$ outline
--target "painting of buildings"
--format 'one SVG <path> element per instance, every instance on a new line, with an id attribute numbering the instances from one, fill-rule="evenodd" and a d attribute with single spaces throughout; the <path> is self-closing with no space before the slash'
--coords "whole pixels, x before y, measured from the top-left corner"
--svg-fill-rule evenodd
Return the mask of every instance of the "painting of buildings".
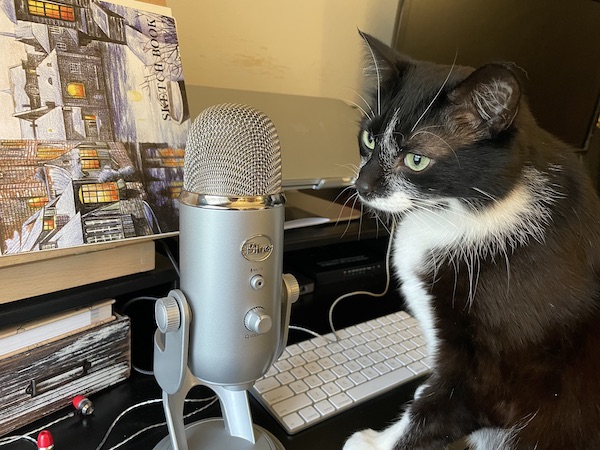
<path id="1" fill-rule="evenodd" d="M 177 231 L 178 224 L 176 199 L 182 187 L 184 146 L 190 122 L 173 18 L 166 15 L 96 0 L 39 1 L 35 0 L 0 0 L 0 50 L 5 57 L 0 64 L 0 255 L 103 242 Z"/>

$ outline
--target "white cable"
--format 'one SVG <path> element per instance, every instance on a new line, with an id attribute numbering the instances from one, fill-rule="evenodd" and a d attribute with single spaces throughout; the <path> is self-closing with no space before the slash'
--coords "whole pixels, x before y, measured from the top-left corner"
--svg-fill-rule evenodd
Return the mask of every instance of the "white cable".
<path id="1" fill-rule="evenodd" d="M 154 424 L 137 431 L 137 432 L 127 438 L 109 449 L 110 450 L 115 450 L 133 439 L 146 431 L 166 425 L 166 422 L 162 422 L 160 423 Z M 204 399 L 196 399 L 194 400 L 186 399 L 186 402 L 194 402 L 211 401 L 201 408 L 193 411 L 183 416 L 183 419 L 186 419 L 196 414 L 205 410 L 214 404 L 218 400 L 218 396 L 214 396 Z M 100 450 L 100 449 L 105 442 L 109 434 L 116 423 L 127 411 L 126 410 L 114 421 L 106 435 L 102 443 L 98 446 L 96 450 Z M 161 399 L 158 399 L 147 402 L 144 402 L 144 404 L 148 404 L 153 403 L 157 400 L 162 401 Z M 127 409 L 132 409 L 138 406 L 142 406 L 142 404 L 139 404 Z"/>
<path id="2" fill-rule="evenodd" d="M 390 268 L 391 252 L 395 227 L 395 221 L 393 221 L 391 226 L 389 239 L 385 258 L 386 262 L 385 266 L 386 274 L 386 281 L 384 289 L 381 293 L 375 293 L 368 291 L 356 291 L 344 294 L 338 297 L 331 305 L 329 311 L 329 323 L 332 333 L 338 341 L 339 337 L 333 323 L 333 310 L 341 301 L 347 298 L 358 295 L 365 295 L 377 298 L 383 297 L 388 293 L 391 281 Z"/>
<path id="3" fill-rule="evenodd" d="M 4 446 L 22 439 L 27 440 L 31 442 L 37 447 L 37 441 L 31 437 L 27 435 L 19 435 L 17 436 L 8 436 L 1 439 L 0 440 L 0 446 Z"/>
<path id="4" fill-rule="evenodd" d="M 100 450 L 107 440 L 110 434 L 120 419 L 129 412 L 140 407 L 148 405 L 162 402 L 162 399 L 154 399 L 146 401 L 130 406 L 118 415 L 108 429 L 99 445 L 95 449 Z M 218 400 L 217 395 L 202 399 L 186 399 L 185 402 L 198 402 L 211 401 L 207 405 L 184 416 L 184 419 L 189 417 L 208 408 Z M 143 429 L 138 431 L 123 441 L 110 448 L 109 450 L 113 450 L 125 444 L 142 433 L 151 429 L 166 425 L 166 422 L 162 422 L 157 424 L 151 425 Z"/>
<path id="5" fill-rule="evenodd" d="M 24 435 L 14 436 L 7 436 L 0 439 L 0 447 L 22 439 L 31 441 L 37 446 L 37 440 L 31 437 L 30 435 L 39 433 L 39 432 L 48 428 L 51 426 L 69 418 L 74 417 L 75 413 L 71 412 L 64 416 L 46 424 L 38 428 L 31 431 Z"/>
<path id="6" fill-rule="evenodd" d="M 302 327 L 293 325 L 291 325 L 287 328 L 294 330 L 307 333 L 315 337 L 322 337 L 326 339 L 331 341 L 332 340 L 327 338 L 327 337 L 320 334 L 307 328 Z"/>

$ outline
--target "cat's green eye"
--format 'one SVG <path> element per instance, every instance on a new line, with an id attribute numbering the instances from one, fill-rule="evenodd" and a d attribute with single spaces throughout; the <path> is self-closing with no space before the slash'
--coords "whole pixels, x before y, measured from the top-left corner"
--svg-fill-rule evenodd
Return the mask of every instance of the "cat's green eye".
<path id="1" fill-rule="evenodd" d="M 364 130 L 362 133 L 362 141 L 365 147 L 371 150 L 375 149 L 375 140 L 372 133 L 368 130 Z"/>
<path id="2" fill-rule="evenodd" d="M 405 166 L 414 171 L 419 172 L 425 169 L 430 165 L 431 159 L 426 156 L 416 154 L 412 153 L 407 153 L 404 158 L 404 162 Z"/>

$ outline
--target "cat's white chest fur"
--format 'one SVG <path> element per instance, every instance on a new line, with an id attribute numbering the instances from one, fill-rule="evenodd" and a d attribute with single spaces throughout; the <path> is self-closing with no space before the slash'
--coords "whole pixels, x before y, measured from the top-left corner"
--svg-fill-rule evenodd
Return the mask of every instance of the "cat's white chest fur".
<path id="1" fill-rule="evenodd" d="M 450 253 L 457 247 L 464 238 L 466 224 L 462 223 L 468 213 L 455 204 L 453 210 L 433 212 L 426 210 L 419 210 L 408 214 L 398 226 L 394 236 L 393 255 L 393 261 L 401 286 L 401 290 L 407 302 L 412 313 L 419 322 L 426 338 L 429 353 L 432 358 L 436 354 L 437 346 L 437 340 L 435 330 L 435 320 L 431 304 L 433 299 L 430 293 L 431 286 L 425 284 L 423 274 L 434 273 L 440 261 L 436 261 L 434 254 L 441 254 L 437 250 Z M 455 208 L 462 209 L 458 215 Z"/>

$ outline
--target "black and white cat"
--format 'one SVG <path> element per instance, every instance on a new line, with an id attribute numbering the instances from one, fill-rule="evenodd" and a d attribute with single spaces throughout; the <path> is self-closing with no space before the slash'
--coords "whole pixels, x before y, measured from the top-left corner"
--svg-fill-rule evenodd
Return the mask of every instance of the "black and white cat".
<path id="1" fill-rule="evenodd" d="M 433 370 L 399 420 L 381 432 L 366 430 L 353 434 L 346 443 L 343 450 L 441 449 L 464 435 L 477 450 L 600 450 L 600 202 L 573 150 L 537 126 L 523 98 L 521 84 L 513 66 L 506 64 L 489 64 L 477 69 L 443 66 L 404 57 L 371 36 L 363 35 L 373 62 L 375 87 L 359 132 L 361 164 L 355 187 L 364 204 L 396 221 L 392 259 L 408 308 L 422 324 L 433 363 Z"/>

